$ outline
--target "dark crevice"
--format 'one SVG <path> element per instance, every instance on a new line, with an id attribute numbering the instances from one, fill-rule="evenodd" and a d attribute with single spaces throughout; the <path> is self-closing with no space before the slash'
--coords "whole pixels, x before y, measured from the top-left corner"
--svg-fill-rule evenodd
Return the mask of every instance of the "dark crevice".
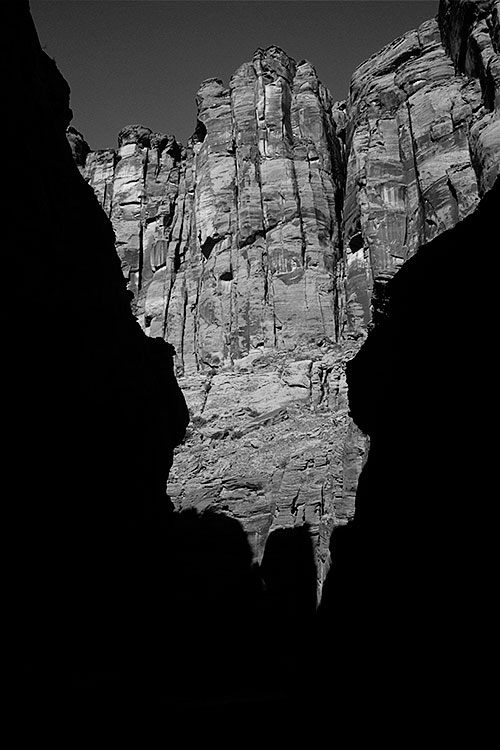
<path id="1" fill-rule="evenodd" d="M 202 143 L 205 139 L 207 134 L 207 130 L 205 124 L 201 121 L 197 119 L 197 124 L 194 132 L 192 136 L 192 142 Z"/>
<path id="2" fill-rule="evenodd" d="M 182 155 L 182 144 L 178 143 L 174 138 L 171 144 L 169 144 L 165 150 L 166 150 L 169 155 L 171 155 L 175 162 L 178 163 L 181 161 Z"/>
<path id="3" fill-rule="evenodd" d="M 364 240 L 361 232 L 358 232 L 352 236 L 349 241 L 349 248 L 352 253 L 354 253 L 363 248 L 364 244 Z"/>
<path id="4" fill-rule="evenodd" d="M 207 260 L 210 256 L 212 251 L 216 244 L 223 238 L 217 235 L 215 236 L 208 236 L 202 244 L 200 248 L 203 255 Z M 200 241 L 201 243 L 201 236 Z"/>
<path id="5" fill-rule="evenodd" d="M 425 222 L 421 221 L 425 213 L 425 209 L 424 198 L 420 180 L 415 144 L 415 138 L 413 130 L 413 126 L 411 110 L 411 105 L 408 100 L 406 104 L 408 119 L 408 124 L 411 144 L 412 152 L 412 159 L 416 185 L 419 201 L 418 211 L 421 219 L 419 223 L 422 228 L 421 237 L 419 238 L 421 243 L 426 241 L 427 238 L 425 230 Z"/>
<path id="6" fill-rule="evenodd" d="M 489 66 L 480 76 L 480 80 L 483 97 L 484 105 L 488 111 L 493 112 L 495 108 L 495 81 Z"/>
<path id="7" fill-rule="evenodd" d="M 144 227 L 141 221 L 139 228 L 139 246 L 138 267 L 137 271 L 138 275 L 137 288 L 137 292 L 141 291 L 143 279 L 144 253 Z"/>
<path id="8" fill-rule="evenodd" d="M 182 262 L 182 260 L 180 250 L 180 243 L 177 243 L 175 248 L 173 266 L 175 275 L 179 270 L 181 266 Z"/>
<path id="9" fill-rule="evenodd" d="M 268 230 L 262 228 L 254 231 L 239 242 L 239 248 L 243 248 L 254 243 L 259 237 L 265 238 Z M 268 228 L 270 229 L 274 228 L 275 224 L 274 226 Z"/>
<path id="10" fill-rule="evenodd" d="M 447 183 L 448 188 L 452 197 L 457 205 L 458 207 L 458 196 L 454 185 L 450 178 L 448 178 Z"/>

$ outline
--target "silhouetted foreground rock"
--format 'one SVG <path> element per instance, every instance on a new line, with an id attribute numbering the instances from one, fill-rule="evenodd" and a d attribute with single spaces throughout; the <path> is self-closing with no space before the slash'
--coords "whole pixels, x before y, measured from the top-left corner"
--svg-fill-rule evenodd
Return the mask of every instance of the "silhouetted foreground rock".
<path id="1" fill-rule="evenodd" d="M 30 208 L 18 201 L 9 220 L 18 228 L 14 256 L 21 261 L 22 299 L 16 319 L 16 343 L 10 363 L 16 368 L 8 403 L 10 446 L 8 465 L 14 491 L 9 498 L 10 574 L 14 590 L 16 661 L 23 688 L 45 707 L 70 692 L 75 675 L 83 685 L 93 673 L 95 681 L 119 681 L 127 670 L 138 669 L 139 654 L 150 627 L 145 607 L 152 607 L 146 593 L 158 585 L 158 572 L 152 565 L 159 537 L 168 528 L 172 507 L 165 490 L 174 447 L 182 440 L 188 421 L 187 408 L 173 371 L 173 348 L 163 340 L 145 337 L 131 312 L 130 301 L 116 252 L 112 226 L 76 167 L 65 134 L 70 121 L 69 88 L 51 59 L 41 50 L 26 2 L 11 7 L 15 80 L 17 87 L 12 105 L 19 123 L 17 132 L 22 143 L 30 144 L 30 167 L 24 178 Z"/>
<path id="2" fill-rule="evenodd" d="M 29 230 L 17 234 L 16 253 L 23 263 L 23 289 L 9 414 L 12 443 L 8 464 L 15 491 L 9 500 L 10 566 L 16 671 L 15 691 L 22 711 L 20 731 L 56 732 L 68 723 L 67 745 L 85 738 L 95 744 L 100 720 L 113 727 L 112 741 L 137 729 L 139 742 L 154 728 L 167 738 L 176 727 L 186 730 L 187 722 L 241 720 L 247 723 L 257 712 L 278 715 L 298 671 L 299 656 L 290 658 L 292 635 L 281 611 L 302 611 L 302 601 L 309 602 L 309 624 L 315 595 L 314 564 L 307 531 L 273 540 L 273 551 L 262 574 L 254 565 L 249 541 L 238 521 L 210 511 L 174 513 L 165 489 L 174 447 L 182 440 L 189 416 L 173 370 L 173 348 L 160 338 L 147 338 L 135 320 L 116 253 L 112 226 L 72 159 L 72 149 L 79 159 L 79 144 L 68 145 L 65 131 L 70 120 L 69 89 L 53 62 L 41 51 L 26 3 L 12 7 L 18 87 L 13 105 L 19 118 L 19 137 L 29 144 L 35 122 L 37 139 L 25 181 L 30 200 Z M 308 572 L 296 596 L 288 571 L 275 572 L 281 558 Z M 286 630 L 279 635 L 284 650 L 269 658 L 275 625 Z M 27 207 L 16 204 L 15 224 L 22 228 Z"/>
<path id="3" fill-rule="evenodd" d="M 495 430 L 497 396 L 492 377 L 495 369 L 490 327 L 496 291 L 488 270 L 477 278 L 467 272 L 473 262 L 489 267 L 498 239 L 498 209 L 500 205 L 499 179 L 472 215 L 419 250 L 389 283 L 386 319 L 373 330 L 347 369 L 351 415 L 370 438 L 369 457 L 359 480 L 354 521 L 331 535 L 332 567 L 324 589 L 319 621 L 326 625 L 336 652 L 329 669 L 330 687 L 359 716 L 375 715 L 386 731 L 403 726 L 429 730 L 433 724 L 452 735 L 473 731 L 477 739 L 493 715 L 493 697 L 488 675 L 497 659 L 495 623 L 499 533 L 493 444 L 490 430 Z"/>

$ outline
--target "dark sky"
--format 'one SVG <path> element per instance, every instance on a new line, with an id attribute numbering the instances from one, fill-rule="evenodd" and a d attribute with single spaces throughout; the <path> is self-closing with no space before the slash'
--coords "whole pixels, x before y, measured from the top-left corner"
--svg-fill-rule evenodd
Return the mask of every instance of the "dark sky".
<path id="1" fill-rule="evenodd" d="M 227 83 L 240 64 L 251 59 L 255 48 L 276 44 L 298 61 L 304 58 L 310 60 L 335 99 L 345 99 L 354 68 L 383 46 L 437 13 L 438 0 L 81 0 L 31 0 L 31 8 L 42 46 L 54 60 L 72 88 L 71 105 L 74 113 L 73 126 L 82 132 L 93 149 L 115 147 L 117 132 L 127 124 L 141 124 L 157 131 L 173 134 L 184 144 L 194 129 L 196 118 L 195 96 L 202 79 L 215 76 Z"/>

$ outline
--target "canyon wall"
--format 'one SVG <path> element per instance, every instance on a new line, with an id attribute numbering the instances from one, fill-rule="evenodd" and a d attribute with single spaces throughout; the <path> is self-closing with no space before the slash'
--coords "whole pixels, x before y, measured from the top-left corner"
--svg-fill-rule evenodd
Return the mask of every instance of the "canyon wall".
<path id="1" fill-rule="evenodd" d="M 469 214 L 492 185 L 499 169 L 500 129 L 499 108 L 500 75 L 498 2 L 441 2 L 438 17 L 409 32 L 359 66 L 353 75 L 347 109 L 347 143 L 348 159 L 344 225 L 347 271 L 347 315 L 351 328 L 362 331 L 384 306 L 385 284 L 418 247 L 452 226 Z"/>
<path id="2" fill-rule="evenodd" d="M 207 717 L 215 715 L 218 734 L 239 701 L 239 728 L 271 715 L 281 731 L 309 727 L 320 705 L 335 708 L 335 732 L 362 725 L 372 740 L 377 720 L 385 731 L 436 731 L 436 718 L 448 740 L 454 725 L 462 740 L 469 719 L 475 743 L 489 711 L 493 642 L 496 530 L 492 476 L 493 357 L 491 342 L 495 275 L 487 273 L 471 284 L 468 269 L 494 255 L 499 194 L 497 122 L 498 3 L 441 3 L 441 45 L 432 21 L 375 56 L 363 97 L 354 86 L 348 103 L 332 103 L 307 63 L 296 64 L 275 48 L 261 52 L 234 77 L 245 82 L 238 99 L 211 79 L 201 88 L 198 126 L 188 147 L 136 125 L 121 131 L 120 150 L 93 153 L 70 124 L 69 87 L 38 43 L 27 3 L 15 4 L 13 106 L 22 143 L 34 143 L 23 186 L 29 201 L 29 231 L 18 231 L 14 249 L 22 283 L 7 411 L 8 436 L 7 548 L 21 732 L 50 724 L 51 737 L 64 720 L 95 739 L 94 712 L 105 714 L 115 738 L 120 728 L 129 740 L 134 716 L 142 742 L 155 714 L 164 738 L 196 717 L 207 739 Z M 416 139 L 417 121 L 411 123 L 413 159 L 405 162 L 404 98 L 394 107 L 375 95 L 379 75 L 397 76 L 395 65 L 382 63 L 417 33 L 446 68 L 439 103 L 458 85 L 467 104 L 454 132 L 446 116 L 432 137 Z M 162 338 L 175 342 L 178 370 L 194 421 L 168 480 L 174 506 L 187 513 L 169 513 L 165 487 L 174 448 L 185 432 L 188 412 L 174 377 L 172 349 Z M 430 231 L 424 248 L 398 256 L 400 194 L 408 207 L 416 190 L 418 205 L 405 224 L 406 237 Z M 228 99 L 256 125 L 241 132 L 227 150 Z M 314 587 L 325 573 L 331 548 L 333 559 L 317 618 Z M 398 71 L 414 71 L 425 47 L 398 60 Z M 27 202 L 13 200 L 15 227 L 25 227 Z M 373 443 L 358 488 L 367 433 Z M 432 104 L 432 54 L 424 66 Z M 393 131 L 398 116 L 397 141 L 379 134 Z M 302 710 L 288 720 L 299 695 Z M 417 109 L 419 89 L 407 100 Z"/>
<path id="3" fill-rule="evenodd" d="M 177 350 L 177 371 L 190 408 L 192 425 L 183 450 L 177 454 L 168 489 L 176 508 L 221 509 L 243 523 L 260 561 L 268 535 L 276 529 L 307 523 L 316 539 L 321 536 L 325 556 L 334 518 L 345 520 L 353 510 L 353 487 L 343 481 L 343 446 L 347 429 L 347 407 L 343 371 L 349 348 L 338 344 L 342 286 L 338 277 L 341 255 L 341 213 L 344 178 L 344 144 L 335 134 L 331 98 L 308 62 L 297 63 L 276 47 L 257 51 L 252 62 L 241 66 L 226 89 L 216 78 L 204 82 L 197 95 L 198 125 L 187 147 L 139 126 L 127 128 L 119 134 L 119 150 L 89 153 L 82 169 L 115 226 L 118 253 L 136 301 L 136 311 L 146 333 L 167 338 Z M 86 150 L 78 133 L 68 133 L 75 153 Z"/>
<path id="4" fill-rule="evenodd" d="M 135 313 L 146 334 L 169 340 L 177 350 L 176 368 L 192 417 L 187 439 L 176 455 L 167 490 L 176 508 L 218 509 L 242 522 L 259 561 L 269 536 L 278 529 L 307 525 L 316 546 L 319 585 L 328 566 L 331 529 L 352 519 L 358 477 L 366 455 L 366 438 L 349 418 L 345 368 L 369 330 L 385 314 L 387 283 L 418 248 L 469 215 L 494 182 L 500 159 L 498 2 L 441 2 L 439 15 L 390 44 L 355 70 L 347 100 L 335 103 L 308 61 L 296 62 L 277 47 L 260 50 L 236 71 L 227 87 L 215 77 L 204 81 L 196 97 L 198 115 L 193 136 L 185 147 L 171 137 L 135 125 L 121 130 L 117 150 L 89 152 L 80 134 L 70 130 L 68 136 L 80 167 L 113 224 L 123 272 L 134 295 Z"/>
<path id="5" fill-rule="evenodd" d="M 24 203 L 16 200 L 12 206 L 14 225 L 27 228 L 16 235 L 13 252 L 25 299 L 16 316 L 13 347 L 9 351 L 9 399 L 6 405 L 8 442 L 6 463 L 10 490 L 7 505 L 9 587 L 12 591 L 15 672 L 26 698 L 35 712 L 48 709 L 44 700 L 61 703 L 72 672 L 113 669 L 138 650 L 131 645 L 148 623 L 145 613 L 152 604 L 147 592 L 155 579 L 150 556 L 152 532 L 170 514 L 165 486 L 175 446 L 183 439 L 188 420 L 186 404 L 174 376 L 172 347 L 163 340 L 146 337 L 130 309 L 130 298 L 116 252 L 112 225 L 102 210 L 91 187 L 81 178 L 65 133 L 72 116 L 69 104 L 69 87 L 53 61 L 41 49 L 27 3 L 16 3 L 8 20 L 12 24 L 14 85 L 11 102 L 18 119 L 18 133 L 26 144 L 36 122 L 37 146 L 31 152 L 31 167 L 23 176 L 26 191 L 33 199 L 27 223 Z M 155 411 L 136 409 L 136 398 L 155 404 Z M 139 602 L 140 616 L 131 610 L 131 601 Z"/>

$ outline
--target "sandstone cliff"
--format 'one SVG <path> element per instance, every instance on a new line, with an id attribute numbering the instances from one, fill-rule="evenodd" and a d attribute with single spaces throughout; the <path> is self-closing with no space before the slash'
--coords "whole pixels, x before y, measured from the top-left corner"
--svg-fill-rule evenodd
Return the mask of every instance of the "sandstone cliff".
<path id="1" fill-rule="evenodd" d="M 431 20 L 403 36 L 361 65 L 353 75 L 348 102 L 347 139 L 348 158 L 344 226 L 347 272 L 347 317 L 353 330 L 364 330 L 374 314 L 383 309 L 385 284 L 416 248 L 452 226 L 471 212 L 481 196 L 490 189 L 499 170 L 500 122 L 498 115 L 499 76 L 498 3 L 441 2 L 438 20 Z"/>
<path id="2" fill-rule="evenodd" d="M 342 446 L 346 429 L 347 409 L 341 364 L 348 355 L 337 346 L 339 311 L 337 275 L 341 253 L 341 212 L 344 178 L 344 146 L 335 133 L 331 98 L 308 62 L 296 63 L 276 47 L 256 52 L 253 61 L 240 67 L 227 88 L 215 78 L 204 82 L 198 93 L 198 125 L 186 149 L 172 139 L 136 126 L 121 131 L 118 150 L 87 155 L 84 172 L 114 224 L 123 270 L 136 294 L 137 313 L 147 333 L 166 337 L 175 346 L 182 386 L 190 407 L 193 427 L 185 450 L 178 454 L 168 491 L 176 507 L 221 508 L 244 524 L 259 560 L 272 530 L 307 522 L 316 538 L 321 532 L 325 551 L 335 514 L 343 520 L 352 512 L 352 485 L 343 497 Z M 77 133 L 68 134 L 77 151 L 86 151 Z M 336 425 L 332 425 L 332 409 L 336 414 Z"/>
<path id="3" fill-rule="evenodd" d="M 148 335 L 164 337 L 175 346 L 177 370 L 191 412 L 192 426 L 170 476 L 169 492 L 176 507 L 219 508 L 243 523 L 259 560 L 269 536 L 276 529 L 307 524 L 318 547 L 318 575 L 320 584 L 328 561 L 327 545 L 332 528 L 352 517 L 357 480 L 366 452 L 366 440 L 348 418 L 344 367 L 386 306 L 386 283 L 419 247 L 469 214 L 498 174 L 500 147 L 498 108 L 498 3 L 441 3 L 439 15 L 385 47 L 355 71 L 347 101 L 334 103 L 309 62 L 296 62 L 275 46 L 259 51 L 233 75 L 227 87 L 215 77 L 204 81 L 197 95 L 198 118 L 195 133 L 184 148 L 173 138 L 135 125 L 120 132 L 118 151 L 90 152 L 80 166 L 114 225 L 123 271 L 135 296 L 136 314 Z M 86 151 L 77 133 L 69 136 L 79 154 Z"/>

